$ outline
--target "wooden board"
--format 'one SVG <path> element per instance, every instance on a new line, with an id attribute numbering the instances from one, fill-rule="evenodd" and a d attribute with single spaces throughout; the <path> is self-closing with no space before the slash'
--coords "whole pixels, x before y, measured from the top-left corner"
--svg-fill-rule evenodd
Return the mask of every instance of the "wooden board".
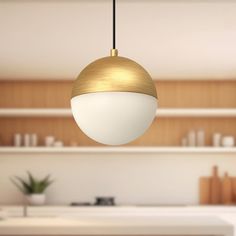
<path id="1" fill-rule="evenodd" d="M 211 178 L 209 177 L 201 177 L 199 180 L 199 203 L 202 205 L 206 205 L 210 204 L 210 192 Z"/>
<path id="2" fill-rule="evenodd" d="M 217 180 L 217 190 L 216 190 L 212 193 L 212 184 L 213 178 L 211 177 L 200 177 L 199 180 L 199 204 L 204 205 L 221 205 L 219 204 L 226 205 L 235 205 L 236 203 L 236 177 L 224 176 L 223 178 L 219 178 L 219 180 Z M 221 182 L 221 186 L 219 188 L 219 181 Z M 213 197 L 211 194 L 215 194 Z"/>
<path id="3" fill-rule="evenodd" d="M 211 204 L 215 204 L 216 205 L 221 204 L 222 199 L 221 194 L 222 196 L 221 181 L 221 180 L 218 175 L 218 168 L 219 167 L 215 166 L 213 168 L 211 180 L 211 186 L 210 191 L 211 199 L 210 197 L 211 201 L 210 199 Z"/>
<path id="4" fill-rule="evenodd" d="M 232 189 L 232 200 L 235 205 L 236 203 L 236 177 L 231 177 Z"/>
<path id="5" fill-rule="evenodd" d="M 229 177 L 227 172 L 226 174 L 225 172 L 225 174 L 222 180 L 222 204 L 227 205 L 228 205 L 232 204 L 233 200 L 232 202 L 233 195 L 232 182 L 232 178 Z"/>

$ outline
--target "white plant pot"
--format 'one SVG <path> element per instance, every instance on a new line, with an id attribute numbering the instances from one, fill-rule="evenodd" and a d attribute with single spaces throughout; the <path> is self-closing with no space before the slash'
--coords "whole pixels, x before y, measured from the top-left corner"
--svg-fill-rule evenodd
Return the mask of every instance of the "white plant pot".
<path id="1" fill-rule="evenodd" d="M 26 196 L 27 200 L 30 205 L 35 205 L 39 206 L 40 205 L 44 205 L 45 203 L 46 197 L 44 193 L 42 194 L 34 194 L 28 195 Z"/>

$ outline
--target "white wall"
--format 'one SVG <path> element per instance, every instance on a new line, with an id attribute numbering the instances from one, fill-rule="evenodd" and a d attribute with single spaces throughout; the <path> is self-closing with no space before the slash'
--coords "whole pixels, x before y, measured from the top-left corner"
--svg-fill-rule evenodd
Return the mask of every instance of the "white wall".
<path id="1" fill-rule="evenodd" d="M 221 78 L 230 79 L 235 78 L 236 70 L 236 1 L 216 0 L 137 0 L 119 0 L 117 4 L 117 47 L 121 55 L 132 58 L 144 66 L 155 79 L 209 78 L 214 79 Z M 108 56 L 111 45 L 112 29 L 111 0 L 80 0 L 74 1 L 62 0 L 58 1 L 54 0 L 47 1 L 37 0 L 18 0 L 16 1 L 0 1 L 0 33 L 1 37 L 0 46 L 0 79 L 38 79 L 56 79 L 60 78 L 69 79 L 75 78 L 81 70 L 90 62 L 100 57 Z"/>
<path id="2" fill-rule="evenodd" d="M 127 204 L 198 204 L 198 180 L 199 176 L 205 176 L 210 174 L 211 167 L 215 164 L 219 165 L 221 173 L 228 170 L 231 175 L 236 175 L 236 163 L 235 154 L 217 154 L 200 155 L 180 154 L 176 155 L 172 154 L 151 154 L 147 155 L 143 154 L 128 155 L 110 154 L 99 155 L 59 154 L 47 154 L 35 155 L 29 154 L 13 155 L 4 155 L 0 156 L 0 204 L 16 204 L 22 202 L 22 198 L 16 189 L 9 180 L 9 177 L 15 175 L 24 176 L 26 170 L 29 170 L 39 177 L 51 173 L 56 180 L 52 187 L 48 189 L 48 203 L 53 204 L 68 204 L 73 201 L 93 201 L 94 196 L 103 195 L 116 196 L 118 203 Z"/>

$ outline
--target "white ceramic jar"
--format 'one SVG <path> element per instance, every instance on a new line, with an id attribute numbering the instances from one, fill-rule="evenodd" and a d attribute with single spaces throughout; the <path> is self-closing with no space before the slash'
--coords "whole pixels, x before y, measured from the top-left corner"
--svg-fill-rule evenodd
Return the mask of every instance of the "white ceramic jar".
<path id="1" fill-rule="evenodd" d="M 36 133 L 32 133 L 34 134 L 31 134 L 30 140 L 31 144 L 32 147 L 36 147 L 38 144 L 38 135 Z"/>
<path id="2" fill-rule="evenodd" d="M 220 147 L 221 145 L 221 134 L 219 133 L 213 133 L 212 142 L 213 146 L 216 147 Z"/>
<path id="3" fill-rule="evenodd" d="M 55 141 L 55 137 L 53 136 L 46 136 L 45 139 L 45 146 L 48 147 L 52 147 L 53 146 Z"/>
<path id="4" fill-rule="evenodd" d="M 18 147 L 22 146 L 22 135 L 19 133 L 15 133 L 14 136 L 14 147 Z"/>
<path id="5" fill-rule="evenodd" d="M 30 147 L 30 134 L 24 134 L 24 147 Z"/>
<path id="6" fill-rule="evenodd" d="M 222 146 L 225 147 L 234 147 L 235 145 L 235 141 L 233 136 L 224 136 L 222 139 Z"/>
<path id="7" fill-rule="evenodd" d="M 193 147 L 196 146 L 196 132 L 194 130 L 190 130 L 188 133 L 187 139 L 188 141 L 187 142 L 189 147 Z"/>

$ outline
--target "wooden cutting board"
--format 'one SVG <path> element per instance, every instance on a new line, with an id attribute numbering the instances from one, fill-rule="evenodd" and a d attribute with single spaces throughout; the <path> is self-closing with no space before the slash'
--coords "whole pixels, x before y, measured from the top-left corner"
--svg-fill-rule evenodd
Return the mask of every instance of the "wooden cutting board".
<path id="1" fill-rule="evenodd" d="M 231 178 L 232 190 L 232 201 L 235 205 L 236 201 L 236 177 L 231 177 L 230 180 Z"/>
<path id="2" fill-rule="evenodd" d="M 227 172 L 226 172 L 223 178 L 222 183 L 222 202 L 223 204 L 228 205 L 232 204 L 233 191 L 232 190 L 232 178 L 230 178 Z"/>
<path id="3" fill-rule="evenodd" d="M 230 178 L 227 172 L 226 172 L 222 181 L 222 202 L 224 205 L 228 205 L 232 204 L 233 191 L 232 190 L 232 178 Z"/>
<path id="4" fill-rule="evenodd" d="M 211 179 L 210 177 L 201 177 L 199 180 L 199 198 L 200 204 L 205 205 L 210 204 L 210 198 L 211 194 L 210 196 Z"/>
<path id="5" fill-rule="evenodd" d="M 221 181 L 218 175 L 218 167 L 216 166 L 214 166 L 212 172 L 211 182 L 210 193 L 210 197 L 211 195 L 210 200 L 211 204 L 220 204 L 221 202 Z"/>

